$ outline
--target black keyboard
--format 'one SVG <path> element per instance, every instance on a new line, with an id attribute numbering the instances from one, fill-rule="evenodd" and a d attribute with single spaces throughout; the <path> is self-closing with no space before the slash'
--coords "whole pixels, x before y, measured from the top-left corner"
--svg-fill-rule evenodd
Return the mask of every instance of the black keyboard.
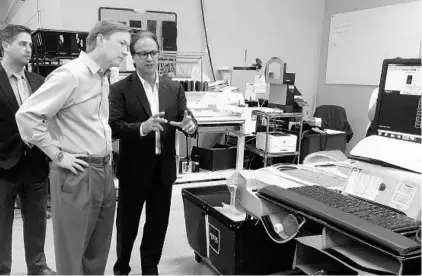
<path id="1" fill-rule="evenodd" d="M 350 196 L 345 196 L 338 192 L 319 186 L 305 186 L 296 188 L 286 189 L 273 185 L 269 185 L 259 191 L 258 196 L 275 203 L 298 211 L 311 219 L 315 219 L 318 221 L 341 230 L 366 242 L 382 248 L 399 256 L 404 256 L 420 254 L 421 245 L 415 241 L 397 233 L 398 230 L 419 228 L 421 223 L 406 217 L 403 213 L 387 208 Z M 388 214 L 394 214 L 391 216 L 396 217 L 392 225 L 385 224 L 389 221 Z"/>
<path id="2" fill-rule="evenodd" d="M 345 212 L 366 220 L 369 222 L 398 233 L 411 232 L 416 232 L 421 226 L 421 222 L 407 216 L 403 213 L 392 208 L 373 203 L 351 196 L 343 195 L 339 190 L 332 190 L 319 186 L 303 186 L 301 187 L 291 188 L 290 190 L 305 196 L 312 198 L 332 207 L 337 208 Z"/>

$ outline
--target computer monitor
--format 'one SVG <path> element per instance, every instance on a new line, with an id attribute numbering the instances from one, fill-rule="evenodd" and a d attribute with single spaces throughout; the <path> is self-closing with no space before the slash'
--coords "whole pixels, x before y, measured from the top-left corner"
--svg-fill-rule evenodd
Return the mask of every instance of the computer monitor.
<path id="1" fill-rule="evenodd" d="M 380 136 L 412 142 L 421 143 L 421 96 L 422 90 L 421 59 L 401 59 L 385 59 L 383 63 L 374 123 L 376 134 Z"/>

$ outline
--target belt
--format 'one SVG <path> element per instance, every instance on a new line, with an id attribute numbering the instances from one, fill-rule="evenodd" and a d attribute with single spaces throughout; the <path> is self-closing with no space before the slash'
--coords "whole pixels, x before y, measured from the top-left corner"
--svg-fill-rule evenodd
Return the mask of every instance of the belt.
<path id="1" fill-rule="evenodd" d="M 78 157 L 78 159 L 82 160 L 88 163 L 89 164 L 96 164 L 105 165 L 109 163 L 110 159 L 110 155 L 108 155 L 104 157 Z"/>

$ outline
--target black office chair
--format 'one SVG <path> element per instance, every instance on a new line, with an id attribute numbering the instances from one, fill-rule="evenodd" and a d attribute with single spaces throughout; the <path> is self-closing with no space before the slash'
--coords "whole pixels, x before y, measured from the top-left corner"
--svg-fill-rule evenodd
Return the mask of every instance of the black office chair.
<path id="1" fill-rule="evenodd" d="M 322 122 L 322 129 L 331 129 L 340 131 L 344 131 L 346 134 L 346 142 L 348 143 L 352 138 L 354 133 L 347 119 L 347 115 L 345 110 L 343 107 L 334 105 L 322 105 L 317 107 L 315 111 L 314 116 L 315 117 L 321 118 Z"/>

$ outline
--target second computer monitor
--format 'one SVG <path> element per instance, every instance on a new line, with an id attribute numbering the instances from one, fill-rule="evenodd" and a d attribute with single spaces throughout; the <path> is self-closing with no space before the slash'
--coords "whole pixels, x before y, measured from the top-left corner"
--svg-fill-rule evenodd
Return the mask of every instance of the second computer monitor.
<path id="1" fill-rule="evenodd" d="M 375 118 L 374 122 L 376 131 L 378 135 L 394 139 L 398 139 L 411 142 L 421 143 L 421 96 L 422 90 L 421 59 L 385 59 L 383 64 L 377 104 Z"/>

